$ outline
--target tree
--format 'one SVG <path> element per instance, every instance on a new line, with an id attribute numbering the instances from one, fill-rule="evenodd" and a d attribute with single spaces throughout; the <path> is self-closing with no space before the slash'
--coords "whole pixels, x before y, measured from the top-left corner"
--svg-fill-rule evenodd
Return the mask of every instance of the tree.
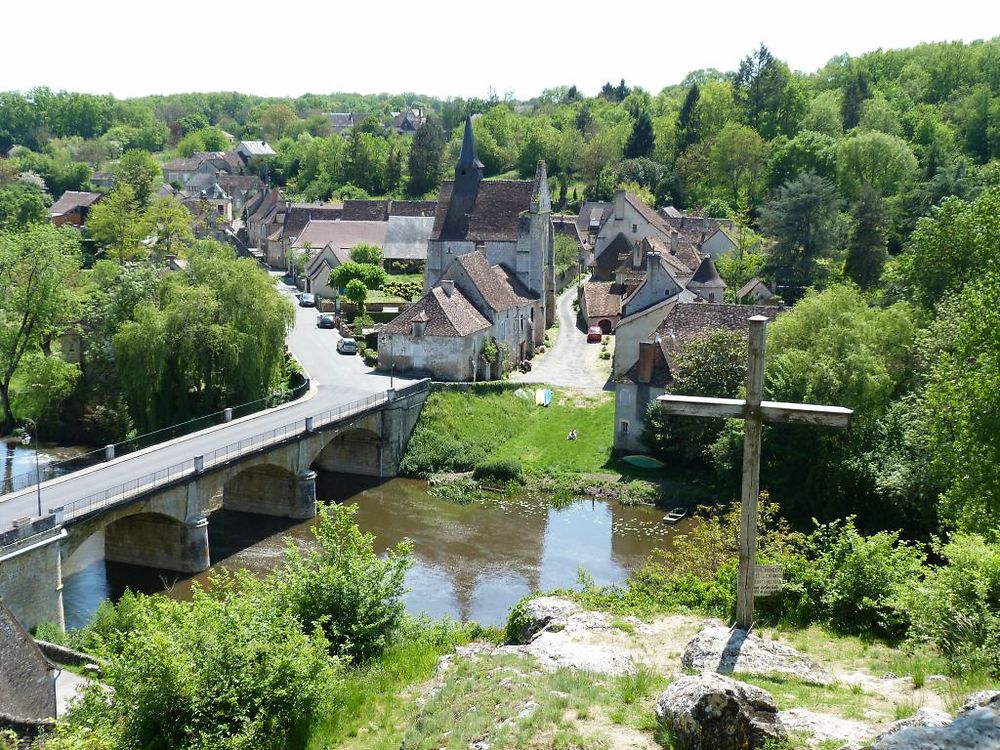
<path id="1" fill-rule="evenodd" d="M 765 170 L 767 151 L 767 145 L 754 130 L 746 126 L 731 123 L 723 128 L 712 140 L 710 148 L 709 173 L 714 183 L 723 189 L 725 196 L 731 205 L 735 206 L 746 200 L 752 202 L 762 187 L 762 180 Z"/>
<path id="2" fill-rule="evenodd" d="M 838 143 L 837 152 L 838 174 L 841 185 L 846 194 L 857 198 L 863 185 L 868 184 L 882 196 L 887 197 L 896 194 L 917 172 L 917 161 L 908 144 L 900 138 L 877 131 L 858 132 Z"/>
<path id="3" fill-rule="evenodd" d="M 147 251 L 139 244 L 144 235 L 143 213 L 130 183 L 123 181 L 90 210 L 87 225 L 88 233 L 101 247 L 118 258 L 119 263 L 144 257 Z"/>
<path id="4" fill-rule="evenodd" d="M 757 50 L 743 59 L 733 81 L 734 97 L 742 112 L 744 121 L 764 138 L 769 141 L 779 134 L 793 135 L 804 110 L 804 98 L 798 89 L 787 66 L 773 57 L 767 47 L 761 44 Z"/>
<path id="5" fill-rule="evenodd" d="M 155 258 L 159 260 L 169 254 L 176 255 L 183 254 L 184 249 L 194 241 L 194 235 L 191 227 L 192 217 L 188 209 L 175 198 L 168 196 L 154 200 L 143 216 L 144 232 L 154 238 L 152 246 Z"/>
<path id="6" fill-rule="evenodd" d="M 48 213 L 45 200 L 45 193 L 32 186 L 20 181 L 16 181 L 8 185 L 0 187 L 0 231 L 20 228 L 32 223 L 40 222 L 46 220 Z"/>
<path id="7" fill-rule="evenodd" d="M 933 216 L 920 219 L 904 252 L 899 256 L 890 276 L 891 280 L 902 288 L 907 298 L 928 309 L 932 308 L 942 299 L 961 290 L 964 285 L 973 281 L 996 264 L 1000 253 L 1000 188 L 994 188 L 985 192 L 974 201 L 969 202 L 956 198 L 946 198 Z"/>
<path id="8" fill-rule="evenodd" d="M 385 270 L 379 266 L 365 263 L 359 263 L 352 260 L 339 265 L 331 271 L 328 284 L 335 289 L 346 289 L 351 280 L 359 280 L 368 290 L 377 290 L 383 286 L 388 276 Z"/>
<path id="9" fill-rule="evenodd" d="M 259 120 L 263 137 L 268 140 L 277 141 L 292 124 L 300 121 L 297 114 L 289 105 L 282 103 L 273 103 L 265 109 Z"/>
<path id="10" fill-rule="evenodd" d="M 366 314 L 366 307 L 365 305 L 368 293 L 368 288 L 363 281 L 357 278 L 352 278 L 347 283 L 345 287 L 345 293 L 348 299 L 356 305 L 356 317 L 363 318 Z"/>
<path id="11" fill-rule="evenodd" d="M 367 264 L 377 266 L 381 266 L 383 262 L 383 257 L 381 248 L 376 245 L 365 243 L 361 243 L 352 247 L 350 253 L 351 260 L 360 264 Z"/>
<path id="12" fill-rule="evenodd" d="M 113 184 L 115 188 L 126 184 L 131 188 L 134 200 L 139 208 L 145 208 L 152 195 L 157 181 L 161 179 L 161 172 L 159 166 L 149 153 L 142 150 L 135 149 L 126 152 L 113 169 Z"/>
<path id="13" fill-rule="evenodd" d="M 649 156 L 655 147 L 655 140 L 652 123 L 649 114 L 643 109 L 635 119 L 631 133 L 625 145 L 624 152 L 625 159 L 631 159 Z"/>
<path id="14" fill-rule="evenodd" d="M 776 197 L 762 208 L 760 218 L 762 231 L 777 240 L 769 253 L 766 267 L 768 275 L 780 282 L 803 287 L 813 285 L 817 275 L 817 260 L 830 255 L 837 246 L 840 238 L 840 209 L 842 205 L 834 185 L 827 180 L 810 173 L 805 173 L 780 188 Z"/>
<path id="15" fill-rule="evenodd" d="M 862 189 L 853 211 L 853 222 L 850 233 L 845 269 L 846 275 L 864 290 L 873 288 L 878 282 L 881 276 L 883 266 L 887 257 L 885 232 L 888 225 L 888 219 L 883 207 L 881 198 L 875 190 L 866 185 Z"/>
<path id="16" fill-rule="evenodd" d="M 0 434 L 8 432 L 14 427 L 15 417 L 11 403 L 11 384 L 27 355 L 39 351 L 43 341 L 49 338 L 75 315 L 75 302 L 70 285 L 73 274 L 80 268 L 79 241 L 73 230 L 56 228 L 46 224 L 35 224 L 21 230 L 0 233 Z"/>
<path id="17" fill-rule="evenodd" d="M 861 106 L 865 100 L 871 96 L 867 73 L 859 62 L 854 62 L 849 77 L 843 88 L 843 95 L 841 109 L 841 118 L 845 129 L 850 130 L 858 124 L 861 114 Z"/>
<path id="18" fill-rule="evenodd" d="M 696 82 L 688 90 L 678 116 L 676 136 L 677 136 L 677 152 L 681 153 L 700 139 L 697 105 L 700 97 L 700 88 Z"/>

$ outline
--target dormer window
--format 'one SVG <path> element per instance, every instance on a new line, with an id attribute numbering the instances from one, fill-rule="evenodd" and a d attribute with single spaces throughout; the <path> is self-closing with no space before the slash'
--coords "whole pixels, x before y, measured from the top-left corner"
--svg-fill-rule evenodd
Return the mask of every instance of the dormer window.
<path id="1" fill-rule="evenodd" d="M 422 337 L 424 334 L 426 325 L 426 321 L 420 321 L 416 320 L 411 323 L 411 335 L 414 337 Z"/>

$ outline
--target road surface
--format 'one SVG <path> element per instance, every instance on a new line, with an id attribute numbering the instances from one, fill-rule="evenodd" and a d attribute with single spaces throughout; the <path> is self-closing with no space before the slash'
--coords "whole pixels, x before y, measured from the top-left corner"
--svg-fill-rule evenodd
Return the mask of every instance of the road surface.
<path id="1" fill-rule="evenodd" d="M 586 334 L 577 327 L 577 313 L 572 304 L 578 295 L 576 285 L 572 285 L 557 298 L 557 313 L 559 324 L 556 339 L 552 347 L 532 360 L 532 370 L 528 373 L 513 372 L 510 379 L 587 390 L 601 390 L 605 388 L 611 372 L 611 360 L 602 360 L 598 357 L 602 346 L 597 343 L 587 344 Z"/>
<path id="2" fill-rule="evenodd" d="M 319 329 L 316 325 L 317 309 L 299 307 L 293 294 L 295 289 L 278 280 L 278 288 L 296 304 L 296 321 L 287 338 L 289 348 L 305 369 L 312 381 L 310 393 L 297 401 L 178 439 L 43 483 L 39 499 L 35 486 L 0 497 L 0 531 L 9 529 L 16 518 L 45 516 L 50 510 L 190 460 L 196 455 L 205 455 L 231 444 L 290 424 L 388 389 L 390 378 L 369 370 L 358 355 L 339 355 L 335 349 L 338 332 L 328 329 Z M 416 382 L 396 377 L 396 389 Z"/>

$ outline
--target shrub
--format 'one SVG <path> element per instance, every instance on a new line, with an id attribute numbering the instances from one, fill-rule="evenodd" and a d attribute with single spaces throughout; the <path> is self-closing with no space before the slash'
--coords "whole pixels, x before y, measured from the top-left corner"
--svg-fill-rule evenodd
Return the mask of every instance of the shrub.
<path id="1" fill-rule="evenodd" d="M 519 480 L 522 475 L 522 468 L 520 462 L 514 459 L 494 459 L 477 464 L 473 472 L 473 478 L 482 481 L 488 481 L 501 484 Z"/>
<path id="2" fill-rule="evenodd" d="M 287 566 L 276 574 L 280 604 L 308 629 L 321 628 L 333 652 L 355 662 L 364 661 L 380 653 L 390 641 L 404 614 L 404 576 L 411 563 L 412 543 L 404 540 L 382 558 L 374 553 L 374 535 L 361 531 L 353 521 L 358 506 L 320 505 L 318 522 L 312 529 L 318 548 L 304 551 L 290 540 L 286 552 Z"/>

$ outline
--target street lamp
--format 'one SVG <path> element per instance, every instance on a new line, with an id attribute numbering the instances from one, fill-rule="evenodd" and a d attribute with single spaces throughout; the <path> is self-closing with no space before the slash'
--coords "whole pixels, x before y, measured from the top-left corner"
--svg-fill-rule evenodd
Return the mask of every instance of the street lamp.
<path id="1" fill-rule="evenodd" d="M 40 483 L 39 452 L 37 434 L 37 423 L 30 418 L 26 418 L 25 422 L 30 425 L 34 433 L 35 453 L 36 483 L 36 488 L 38 512 L 39 519 L 42 515 L 42 509 Z M 31 444 L 33 439 L 31 434 L 26 428 L 22 434 L 21 441 L 22 445 L 27 446 Z"/>

